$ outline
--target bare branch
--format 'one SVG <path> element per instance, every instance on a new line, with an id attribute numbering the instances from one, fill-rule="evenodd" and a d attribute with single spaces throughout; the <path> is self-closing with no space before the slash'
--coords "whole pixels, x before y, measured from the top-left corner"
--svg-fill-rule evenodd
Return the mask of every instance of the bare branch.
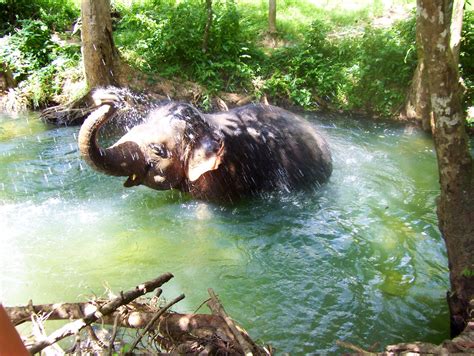
<path id="1" fill-rule="evenodd" d="M 46 347 L 51 345 L 68 336 L 75 334 L 80 330 L 106 315 L 113 313 L 118 307 L 129 303 L 135 299 L 145 294 L 154 290 L 170 280 L 174 276 L 170 273 L 166 273 L 156 279 L 144 283 L 138 286 L 133 290 L 124 293 L 104 305 L 96 311 L 87 315 L 83 318 L 67 324 L 54 332 L 51 335 L 29 347 L 28 351 L 33 354 L 39 352 Z"/>
<path id="2" fill-rule="evenodd" d="M 207 304 L 214 314 L 218 315 L 222 317 L 234 336 L 238 343 L 242 349 L 244 354 L 247 355 L 260 354 L 260 353 L 264 354 L 253 342 L 249 341 L 248 335 L 243 334 L 238 328 L 230 317 L 224 309 L 213 289 L 209 287 L 208 292 L 211 297 L 211 299 Z"/>
<path id="3" fill-rule="evenodd" d="M 131 352 L 137 345 L 143 337 L 152 327 L 155 323 L 171 306 L 184 299 L 186 295 L 182 294 L 167 304 L 157 312 L 146 326 L 141 332 L 137 338 L 131 346 L 130 351 Z"/>

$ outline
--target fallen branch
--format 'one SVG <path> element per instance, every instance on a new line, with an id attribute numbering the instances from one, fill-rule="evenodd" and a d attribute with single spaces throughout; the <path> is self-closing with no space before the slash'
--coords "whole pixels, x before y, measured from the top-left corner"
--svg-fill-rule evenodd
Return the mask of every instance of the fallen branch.
<path id="1" fill-rule="evenodd" d="M 375 355 L 377 354 L 366 350 L 358 346 L 351 343 L 340 340 L 338 340 L 337 339 L 336 344 L 344 348 L 346 348 L 354 351 L 358 353 L 359 354 L 367 355 L 367 356 L 371 355 Z"/>
<path id="2" fill-rule="evenodd" d="M 146 326 L 141 332 L 140 334 L 131 346 L 130 350 L 128 351 L 132 352 L 143 337 L 152 327 L 155 323 L 171 306 L 184 299 L 185 298 L 184 294 L 182 294 L 170 302 L 168 303 L 157 312 Z"/>
<path id="3" fill-rule="evenodd" d="M 51 124 L 69 126 L 82 124 L 85 118 L 95 109 L 90 91 L 83 96 L 67 104 L 50 107 L 43 110 L 40 115 L 41 120 Z"/>
<path id="4" fill-rule="evenodd" d="M 227 314 L 213 291 L 208 303 L 215 314 L 184 314 L 169 312 L 167 309 L 185 297 L 182 295 L 161 308 L 157 308 L 160 289 L 157 296 L 150 299 L 135 299 L 138 297 L 153 290 L 170 279 L 172 275 L 166 274 L 153 281 L 145 283 L 132 291 L 121 293 L 119 297 L 108 300 L 96 300 L 86 303 L 69 303 L 34 305 L 31 301 L 27 306 L 11 307 L 6 308 L 7 313 L 12 322 L 17 325 L 29 320 L 33 316 L 46 320 L 77 320 L 64 326 L 49 336 L 40 336 L 36 343 L 30 346 L 28 350 L 32 353 L 37 352 L 67 336 L 75 334 L 77 339 L 74 348 L 75 352 L 90 352 L 89 345 L 93 347 L 92 352 L 104 352 L 110 354 L 114 353 L 114 344 L 117 337 L 118 328 L 122 327 L 143 329 L 133 344 L 132 349 L 148 334 L 147 342 L 145 348 L 153 347 L 180 354 L 191 354 L 204 353 L 209 354 L 256 355 L 270 355 L 272 352 L 257 346 L 244 330 L 235 325 Z M 81 343 L 80 338 L 81 329 L 88 327 L 94 322 L 103 325 L 113 325 L 112 335 L 106 331 L 104 335 L 109 335 L 99 343 L 93 340 L 95 335 L 89 334 Z"/>
<path id="5" fill-rule="evenodd" d="M 224 309 L 213 289 L 209 287 L 208 292 L 211 298 L 207 304 L 213 313 L 220 316 L 225 322 L 231 331 L 246 356 L 265 354 L 258 346 L 253 343 L 246 333 L 244 334 L 235 324 Z"/>
<path id="6" fill-rule="evenodd" d="M 110 355 L 113 353 L 114 349 L 114 345 L 117 334 L 119 321 L 120 319 L 120 314 L 117 313 L 115 317 L 111 337 L 109 341 L 108 350 Z"/>
<path id="7" fill-rule="evenodd" d="M 402 343 L 386 346 L 384 351 L 378 353 L 365 350 L 362 348 L 349 342 L 341 341 L 335 342 L 340 346 L 354 351 L 359 355 L 369 355 L 388 356 L 405 354 L 422 355 L 459 355 L 463 354 L 474 355 L 474 320 L 471 320 L 460 335 L 451 340 L 446 340 L 439 345 L 426 342 L 416 342 Z"/>
<path id="8" fill-rule="evenodd" d="M 160 318 L 160 322 L 153 325 L 153 328 L 177 340 L 191 334 L 199 336 L 203 336 L 210 332 L 215 332 L 219 331 L 219 334 L 227 335 L 229 340 L 233 340 L 233 335 L 224 320 L 218 316 L 206 314 L 189 314 L 173 313 L 167 312 Z M 43 314 L 48 314 L 48 320 L 71 320 L 80 319 L 85 315 L 92 313 L 99 309 L 104 302 L 98 301 L 95 302 L 46 304 L 10 307 L 5 307 L 7 314 L 14 325 L 18 325 L 24 322 L 30 321 L 30 313 Z M 153 317 L 156 311 L 148 305 L 136 302 L 131 306 L 126 306 L 130 309 L 126 311 L 115 311 L 108 315 L 104 315 L 100 321 L 105 325 L 114 325 L 116 319 L 118 316 L 118 326 L 122 327 L 138 329 L 144 328 L 150 321 Z"/>
<path id="9" fill-rule="evenodd" d="M 91 324 L 104 316 L 112 313 L 119 307 L 129 303 L 135 299 L 159 287 L 168 281 L 174 276 L 170 273 L 166 273 L 156 279 L 144 283 L 138 286 L 133 290 L 123 293 L 104 305 L 96 311 L 87 315 L 83 318 L 67 324 L 54 332 L 46 338 L 32 345 L 27 348 L 30 353 L 34 354 L 68 336 L 76 334 L 83 328 Z"/>

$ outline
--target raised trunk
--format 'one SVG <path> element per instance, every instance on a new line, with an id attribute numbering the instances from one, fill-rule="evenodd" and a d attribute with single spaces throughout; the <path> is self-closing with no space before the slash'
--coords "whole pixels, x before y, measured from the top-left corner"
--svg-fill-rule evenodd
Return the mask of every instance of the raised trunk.
<path id="1" fill-rule="evenodd" d="M 87 83 L 90 89 L 101 86 L 116 85 L 117 81 L 115 74 L 119 59 L 118 52 L 114 44 L 112 36 L 112 25 L 110 13 L 110 0 L 82 0 L 81 5 L 81 11 L 82 27 L 81 31 L 84 68 Z"/>
<path id="2" fill-rule="evenodd" d="M 424 60 L 428 73 L 428 81 L 435 126 L 433 130 L 438 163 L 441 191 L 438 203 L 438 213 L 439 227 L 446 244 L 449 264 L 451 288 L 448 298 L 451 315 L 451 331 L 453 336 L 459 334 L 472 316 L 474 304 L 474 165 L 469 149 L 462 104 L 462 89 L 460 85 L 457 61 L 450 40 L 450 27 L 453 2 L 448 0 L 418 0 L 417 9 L 425 55 Z"/>
<path id="3" fill-rule="evenodd" d="M 118 150 L 109 148 L 105 149 L 99 146 L 98 141 L 98 134 L 100 129 L 114 113 L 116 109 L 112 106 L 108 105 L 103 105 L 96 110 L 86 119 L 81 127 L 79 134 L 78 143 L 80 151 L 85 161 L 96 170 L 110 175 L 119 176 L 127 176 L 131 173 L 120 163 L 124 161 Z"/>

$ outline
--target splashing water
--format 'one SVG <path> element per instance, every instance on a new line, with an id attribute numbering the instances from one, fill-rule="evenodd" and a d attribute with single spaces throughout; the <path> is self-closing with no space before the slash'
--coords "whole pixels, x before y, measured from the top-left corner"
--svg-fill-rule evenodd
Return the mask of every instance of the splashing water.
<path id="1" fill-rule="evenodd" d="M 191 313 L 206 297 L 206 289 L 211 286 L 218 292 L 227 309 L 253 336 L 273 345 L 280 352 L 291 352 L 295 354 L 340 352 L 334 341 L 340 339 L 368 347 L 376 342 L 384 344 L 420 339 L 437 342 L 448 336 L 447 308 L 444 295 L 448 287 L 447 262 L 442 241 L 436 226 L 435 199 L 438 193 L 436 163 L 431 141 L 419 132 L 409 132 L 398 126 L 338 118 L 321 118 L 315 123 L 324 130 L 333 151 L 334 169 L 330 182 L 314 192 L 277 194 L 227 207 L 192 200 L 177 192 L 157 192 L 144 187 L 122 188 L 123 179 L 100 175 L 81 162 L 76 145 L 77 128 L 47 128 L 32 115 L 25 120 L 0 115 L 0 301 L 8 305 L 27 303 L 30 298 L 36 303 L 82 300 L 93 292 L 101 294 L 105 281 L 116 292 L 170 270 L 176 277 L 164 288 L 168 299 L 184 291 L 187 297 L 178 308 Z"/>

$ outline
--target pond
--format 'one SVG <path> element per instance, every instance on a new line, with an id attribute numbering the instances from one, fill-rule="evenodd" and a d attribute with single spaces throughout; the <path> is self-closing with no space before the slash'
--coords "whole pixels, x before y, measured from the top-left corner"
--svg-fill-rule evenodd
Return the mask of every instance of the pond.
<path id="1" fill-rule="evenodd" d="M 16 118 L 0 114 L 0 301 L 7 305 L 26 304 L 30 298 L 35 303 L 85 300 L 86 296 L 103 294 L 106 286 L 117 292 L 169 271 L 176 277 L 163 287 L 168 300 L 184 292 L 187 298 L 176 307 L 176 311 L 193 312 L 207 297 L 207 288 L 211 287 L 218 293 L 227 311 L 256 338 L 272 345 L 279 354 L 340 353 L 336 340 L 344 340 L 367 348 L 376 343 L 382 345 L 411 340 L 423 340 L 438 343 L 449 336 L 448 317 L 445 295 L 449 285 L 445 248 L 436 224 L 435 201 L 439 190 L 435 155 L 431 139 L 419 131 L 399 125 L 349 118 L 308 114 L 307 118 L 324 131 L 333 151 L 334 171 L 329 183 L 314 192 L 272 195 L 231 206 L 222 206 L 193 200 L 176 192 L 157 192 L 145 187 L 123 188 L 124 178 L 105 176 L 90 169 L 80 158 L 76 142 L 78 127 L 56 128 L 42 124 L 34 113 Z"/>

